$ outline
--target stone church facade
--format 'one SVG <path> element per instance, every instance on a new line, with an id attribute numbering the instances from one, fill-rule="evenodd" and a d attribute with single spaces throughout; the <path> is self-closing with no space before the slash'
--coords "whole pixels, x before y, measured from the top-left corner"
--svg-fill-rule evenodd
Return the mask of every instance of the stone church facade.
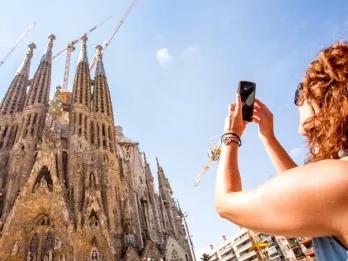
<path id="1" fill-rule="evenodd" d="M 52 51 L 55 35 L 50 35 L 48 42 L 48 46 L 32 79 L 29 78 L 30 65 L 35 44 L 30 44 L 24 60 L 11 83 L 0 105 L 0 260 L 25 260 L 29 261 L 48 260 L 142 260 L 189 261 L 193 260 L 192 248 L 183 214 L 173 196 L 173 192 L 162 168 L 157 160 L 157 169 L 159 189 L 155 189 L 154 179 L 144 153 L 139 150 L 138 143 L 127 138 L 123 135 L 121 127 L 116 127 L 109 88 L 103 62 L 101 45 L 96 47 L 96 63 L 95 76 L 91 77 L 87 55 L 87 36 L 83 37 L 72 92 L 57 89 L 53 100 L 49 101 L 52 64 Z"/>

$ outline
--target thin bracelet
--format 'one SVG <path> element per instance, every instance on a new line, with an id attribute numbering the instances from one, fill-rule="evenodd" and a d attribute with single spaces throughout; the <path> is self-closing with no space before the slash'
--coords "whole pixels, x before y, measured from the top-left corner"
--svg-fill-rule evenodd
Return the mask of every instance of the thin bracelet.
<path id="1" fill-rule="evenodd" d="M 240 138 L 237 134 L 230 132 L 226 132 L 228 133 L 224 133 L 221 138 L 221 144 L 224 143 L 222 144 L 228 145 L 232 142 L 236 143 L 239 147 L 241 146 L 241 142 Z"/>
<path id="2" fill-rule="evenodd" d="M 229 136 L 232 135 L 234 137 L 238 140 L 238 143 L 242 143 L 241 142 L 240 136 L 232 132 L 227 132 L 222 135 L 221 140 L 224 139 L 225 136 Z"/>

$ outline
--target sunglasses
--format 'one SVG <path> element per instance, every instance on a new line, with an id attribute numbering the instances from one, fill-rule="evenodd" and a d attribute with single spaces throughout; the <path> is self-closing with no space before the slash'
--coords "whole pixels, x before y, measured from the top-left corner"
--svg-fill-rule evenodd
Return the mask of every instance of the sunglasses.
<path id="1" fill-rule="evenodd" d="M 294 103 L 296 106 L 300 106 L 301 105 L 300 102 L 300 95 L 303 88 L 303 83 L 301 83 L 303 82 L 299 83 L 297 87 L 295 92 Z"/>

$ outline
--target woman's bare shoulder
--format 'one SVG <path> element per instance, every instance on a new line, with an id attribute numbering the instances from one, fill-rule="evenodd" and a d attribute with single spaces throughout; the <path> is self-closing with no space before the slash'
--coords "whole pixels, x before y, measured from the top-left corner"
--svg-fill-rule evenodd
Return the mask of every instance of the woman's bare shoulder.
<path id="1" fill-rule="evenodd" d="M 297 181 L 296 183 L 302 183 L 302 185 L 309 188 L 313 188 L 314 190 L 319 189 L 324 193 L 325 192 L 331 194 L 339 195 L 348 200 L 348 156 L 347 159 L 331 159 L 323 160 L 313 163 L 306 164 L 306 165 L 297 167 L 287 171 L 286 179 Z"/>

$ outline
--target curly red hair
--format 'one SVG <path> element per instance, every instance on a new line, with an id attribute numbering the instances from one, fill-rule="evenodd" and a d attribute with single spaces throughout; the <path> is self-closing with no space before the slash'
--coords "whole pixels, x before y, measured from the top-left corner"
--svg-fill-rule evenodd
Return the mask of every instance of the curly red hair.
<path id="1" fill-rule="evenodd" d="M 311 63 L 307 69 L 300 94 L 300 102 L 305 100 L 320 109 L 317 113 L 306 121 L 303 126 L 308 139 L 309 155 L 307 162 L 314 162 L 325 159 L 335 159 L 340 158 L 338 154 L 340 150 L 348 150 L 348 42 L 339 42 L 321 51 L 319 57 Z"/>

